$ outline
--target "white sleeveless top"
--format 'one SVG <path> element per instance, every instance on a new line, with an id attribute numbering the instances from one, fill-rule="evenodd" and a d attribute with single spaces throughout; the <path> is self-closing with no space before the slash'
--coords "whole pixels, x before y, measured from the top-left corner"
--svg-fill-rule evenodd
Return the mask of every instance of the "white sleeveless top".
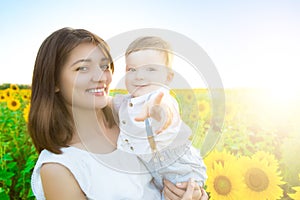
<path id="1" fill-rule="evenodd" d="M 31 184 L 33 192 L 37 200 L 45 200 L 40 174 L 40 168 L 45 163 L 58 163 L 69 169 L 79 184 L 87 199 L 94 200 L 118 200 L 122 199 L 133 200 L 139 200 L 144 199 L 146 200 L 161 199 L 161 195 L 159 191 L 152 182 L 152 177 L 148 172 L 144 166 L 135 155 L 116 150 L 111 153 L 105 154 L 95 154 L 73 147 L 61 148 L 63 154 L 54 154 L 44 149 L 40 154 L 32 175 Z"/>

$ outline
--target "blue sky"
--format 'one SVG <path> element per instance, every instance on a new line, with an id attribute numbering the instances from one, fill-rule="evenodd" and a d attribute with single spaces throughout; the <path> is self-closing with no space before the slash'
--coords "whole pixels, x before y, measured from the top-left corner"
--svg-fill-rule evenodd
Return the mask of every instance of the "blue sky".
<path id="1" fill-rule="evenodd" d="M 40 1 L 25 0 L 21 1 L 11 0 L 13 1 L 0 1 L 0 25 L 1 29 L 0 46 L 1 71 L 0 76 L 0 83 L 19 83 L 30 84 L 35 57 L 41 43 L 51 32 L 63 27 L 84 28 L 94 32 L 106 40 L 120 33 L 140 28 L 162 28 L 175 31 L 188 37 L 199 44 L 207 53 L 215 64 L 225 87 L 278 87 L 282 88 L 297 87 L 298 71 L 300 64 L 299 54 L 300 50 L 300 1 L 259 0 L 247 1 L 236 1 L 232 0 L 224 1 L 219 0 L 205 1 L 189 1 L 169 0 L 161 1 L 155 0 L 149 1 L 127 0 L 129 1 L 115 0 L 106 1 L 100 0 L 93 0 L 52 1 L 48 0 Z"/>

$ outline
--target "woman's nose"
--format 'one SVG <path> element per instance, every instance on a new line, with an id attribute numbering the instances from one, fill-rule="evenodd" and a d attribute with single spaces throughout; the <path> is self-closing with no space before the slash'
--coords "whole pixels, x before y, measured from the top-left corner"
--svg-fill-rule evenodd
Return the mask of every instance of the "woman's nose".
<path id="1" fill-rule="evenodd" d="M 105 71 L 104 72 L 101 68 L 97 67 L 96 67 L 93 74 L 92 79 L 93 81 L 97 82 L 102 81 L 106 81 L 107 79 Z"/>

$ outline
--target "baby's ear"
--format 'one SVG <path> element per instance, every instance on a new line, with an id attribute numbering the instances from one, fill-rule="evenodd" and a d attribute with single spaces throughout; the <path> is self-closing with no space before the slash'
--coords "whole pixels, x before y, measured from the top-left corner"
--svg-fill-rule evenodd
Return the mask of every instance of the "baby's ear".
<path id="1" fill-rule="evenodd" d="M 173 80 L 174 76 L 174 72 L 171 70 L 169 70 L 167 78 L 168 83 L 169 83 Z"/>

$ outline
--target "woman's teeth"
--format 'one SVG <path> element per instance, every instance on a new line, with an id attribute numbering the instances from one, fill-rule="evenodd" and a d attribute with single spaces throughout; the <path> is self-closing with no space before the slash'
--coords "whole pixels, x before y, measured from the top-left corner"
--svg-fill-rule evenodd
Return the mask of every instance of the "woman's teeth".
<path id="1" fill-rule="evenodd" d="M 96 89 L 88 89 L 87 92 L 90 93 L 97 93 L 104 92 L 104 88 L 100 88 L 102 89 L 98 88 Z"/>

